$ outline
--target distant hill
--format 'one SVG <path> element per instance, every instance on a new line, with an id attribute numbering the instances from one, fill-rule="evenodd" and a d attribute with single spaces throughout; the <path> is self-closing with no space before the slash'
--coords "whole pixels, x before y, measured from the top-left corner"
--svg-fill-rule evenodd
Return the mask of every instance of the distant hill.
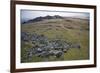
<path id="1" fill-rule="evenodd" d="M 22 23 L 23 24 L 35 22 L 42 21 L 48 19 L 63 19 L 64 17 L 57 15 L 52 16 L 48 15 L 47 16 L 41 17 L 37 17 L 35 18 Z"/>

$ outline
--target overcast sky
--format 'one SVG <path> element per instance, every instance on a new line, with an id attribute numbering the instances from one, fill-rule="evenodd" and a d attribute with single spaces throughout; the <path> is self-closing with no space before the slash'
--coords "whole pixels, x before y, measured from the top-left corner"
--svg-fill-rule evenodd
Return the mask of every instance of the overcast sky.
<path id="1" fill-rule="evenodd" d="M 52 16 L 57 15 L 65 17 L 71 17 L 84 18 L 89 18 L 89 13 L 85 13 L 73 12 L 69 12 L 65 11 L 67 12 L 63 11 L 60 12 L 56 11 L 46 11 L 32 10 L 21 10 L 21 22 L 27 21 L 31 19 L 35 19 L 34 18 L 42 16 L 43 17 L 48 15 Z"/>

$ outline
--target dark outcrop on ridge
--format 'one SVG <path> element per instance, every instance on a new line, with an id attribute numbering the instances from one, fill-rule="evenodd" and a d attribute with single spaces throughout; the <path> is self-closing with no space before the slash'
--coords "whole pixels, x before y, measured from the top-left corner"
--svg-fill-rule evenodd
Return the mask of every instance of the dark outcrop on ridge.
<path id="1" fill-rule="evenodd" d="M 48 19 L 63 19 L 64 17 L 57 15 L 52 16 L 48 15 L 47 16 L 41 17 L 42 16 L 38 17 L 37 17 L 26 22 L 23 22 L 22 24 L 35 22 L 42 21 Z"/>

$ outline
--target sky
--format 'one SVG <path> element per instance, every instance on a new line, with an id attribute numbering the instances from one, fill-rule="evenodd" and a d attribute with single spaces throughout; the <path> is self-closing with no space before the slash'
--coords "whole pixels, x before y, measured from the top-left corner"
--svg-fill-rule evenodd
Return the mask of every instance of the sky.
<path id="1" fill-rule="evenodd" d="M 45 11 L 41 10 L 43 11 L 39 10 L 21 10 L 20 14 L 21 12 L 21 22 L 25 22 L 29 20 L 34 19 L 34 18 L 42 16 L 43 17 L 48 15 L 52 16 L 57 15 L 65 17 L 73 17 L 80 18 L 84 18 L 88 19 L 89 17 L 89 13 L 85 13 L 75 12 L 61 11 Z"/>

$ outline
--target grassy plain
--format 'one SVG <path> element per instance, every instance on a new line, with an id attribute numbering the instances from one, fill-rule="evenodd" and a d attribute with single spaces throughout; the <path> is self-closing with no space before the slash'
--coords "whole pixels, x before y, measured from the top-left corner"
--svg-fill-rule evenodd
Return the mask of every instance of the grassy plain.
<path id="1" fill-rule="evenodd" d="M 33 33 L 42 34 L 49 38 L 49 40 L 57 38 L 60 39 L 73 43 L 73 44 L 78 43 L 82 46 L 81 47 L 80 49 L 75 48 L 71 48 L 71 49 L 67 51 L 69 52 L 64 53 L 64 60 L 84 60 L 89 59 L 89 20 L 85 19 L 73 18 L 66 18 L 64 19 L 55 19 L 45 20 L 37 22 L 31 23 L 22 24 L 21 27 L 21 31 L 23 32 L 27 32 L 31 34 Z M 32 47 L 32 46 L 31 42 L 27 43 L 22 42 L 21 45 L 21 60 L 24 59 L 25 55 L 25 49 L 28 49 Z M 42 60 L 42 58 L 40 58 L 33 56 L 31 60 L 29 61 L 25 61 L 28 62 L 41 62 Z M 62 59 L 54 59 L 58 61 Z M 52 60 L 52 58 L 49 58 L 49 60 Z"/>

